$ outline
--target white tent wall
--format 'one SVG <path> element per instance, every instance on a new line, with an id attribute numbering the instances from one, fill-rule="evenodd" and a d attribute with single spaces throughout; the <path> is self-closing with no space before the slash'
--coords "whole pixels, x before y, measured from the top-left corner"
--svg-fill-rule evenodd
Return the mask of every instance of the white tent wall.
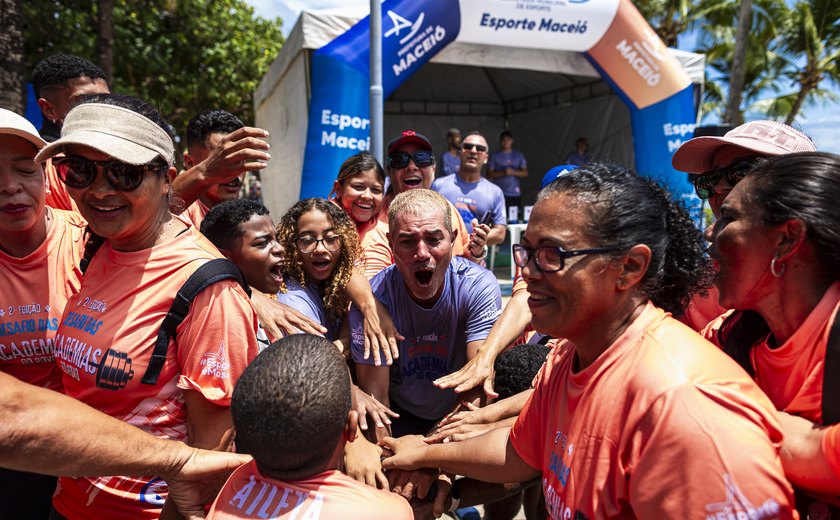
<path id="1" fill-rule="evenodd" d="M 578 136 L 587 136 L 593 157 L 631 166 L 634 162 L 629 110 L 581 53 L 478 45 L 456 42 L 449 45 L 402 85 L 385 103 L 385 141 L 400 131 L 411 128 L 430 137 L 437 154 L 445 150 L 445 131 L 453 126 L 465 131 L 478 130 L 487 137 L 492 151 L 498 147 L 498 135 L 506 126 L 515 136 L 515 146 L 528 158 L 530 175 L 523 185 L 525 201 L 533 199 L 544 171 L 557 164 L 572 150 Z M 366 9 L 356 7 L 329 11 L 303 12 L 276 59 L 255 93 L 256 125 L 269 131 L 272 159 L 262 174 L 263 198 L 276 219 L 298 200 L 306 139 L 310 93 L 309 64 L 311 52 L 330 42 L 367 14 Z M 695 84 L 702 84 L 704 56 L 672 50 Z M 323 172 L 325 176 L 334 177 L 338 172 Z"/>

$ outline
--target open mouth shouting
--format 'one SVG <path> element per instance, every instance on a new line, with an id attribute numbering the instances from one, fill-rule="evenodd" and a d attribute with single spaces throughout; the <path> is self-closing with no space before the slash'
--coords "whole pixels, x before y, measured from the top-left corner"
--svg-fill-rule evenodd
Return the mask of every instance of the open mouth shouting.
<path id="1" fill-rule="evenodd" d="M 413 189 L 422 187 L 423 178 L 419 175 L 410 174 L 403 178 L 403 183 L 406 187 L 406 189 Z"/>
<path id="2" fill-rule="evenodd" d="M 419 286 L 419 287 L 426 288 L 430 287 L 435 270 L 431 267 L 422 267 L 414 270 L 414 276 Z"/>

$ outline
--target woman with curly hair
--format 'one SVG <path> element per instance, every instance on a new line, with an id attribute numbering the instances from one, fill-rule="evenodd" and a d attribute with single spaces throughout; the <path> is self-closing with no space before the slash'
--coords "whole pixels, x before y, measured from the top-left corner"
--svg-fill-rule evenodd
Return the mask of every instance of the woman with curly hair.
<path id="1" fill-rule="evenodd" d="M 350 305 L 345 290 L 353 273 L 354 265 L 361 254 L 355 224 L 343 209 L 322 198 L 310 198 L 298 202 L 283 216 L 277 230 L 281 242 L 287 255 L 283 281 L 277 300 L 292 307 L 328 328 L 326 338 L 336 340 L 341 322 Z"/>
<path id="2" fill-rule="evenodd" d="M 794 518 L 792 491 L 779 464 L 778 444 L 782 438 L 772 405 L 744 370 L 718 349 L 669 315 L 667 311 L 681 308 L 701 286 L 709 269 L 702 238 L 685 209 L 671 199 L 662 186 L 618 167 L 590 164 L 558 178 L 541 192 L 521 244 L 514 245 L 514 259 L 527 282 L 533 327 L 553 337 L 564 338 L 553 350 L 537 378 L 534 392 L 512 428 L 500 428 L 465 441 L 429 445 L 421 438 L 385 439 L 395 456 L 384 461 L 385 468 L 433 467 L 490 482 L 523 482 L 540 476 L 550 518 L 704 518 L 715 517 Z"/>

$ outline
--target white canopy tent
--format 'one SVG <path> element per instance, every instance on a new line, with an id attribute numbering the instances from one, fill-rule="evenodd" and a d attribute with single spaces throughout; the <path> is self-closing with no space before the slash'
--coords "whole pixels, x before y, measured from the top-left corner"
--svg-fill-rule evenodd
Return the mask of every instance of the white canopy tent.
<path id="1" fill-rule="evenodd" d="M 549 168 L 562 162 L 578 137 L 586 136 L 590 143 L 590 153 L 597 159 L 632 165 L 634 161 L 629 111 L 626 105 L 583 55 L 577 52 L 536 50 L 456 42 L 450 44 L 401 86 L 385 103 L 385 140 L 405 129 L 413 129 L 427 136 L 438 154 L 446 149 L 445 134 L 449 127 L 459 127 L 462 132 L 479 131 L 486 136 L 492 150 L 498 148 L 498 133 L 507 128 L 514 134 L 516 148 L 524 153 L 529 163 L 529 178 L 522 184 L 525 201 L 535 195 L 542 175 Z M 255 92 L 256 125 L 269 131 L 272 158 L 262 176 L 263 195 L 266 205 L 278 216 L 298 200 L 306 142 L 310 88 L 309 66 L 311 54 L 347 30 L 368 13 L 365 7 L 303 12 L 277 57 Z M 702 88 L 705 56 L 670 49 L 697 87 L 698 96 Z M 334 177 L 338 172 L 323 172 Z"/>

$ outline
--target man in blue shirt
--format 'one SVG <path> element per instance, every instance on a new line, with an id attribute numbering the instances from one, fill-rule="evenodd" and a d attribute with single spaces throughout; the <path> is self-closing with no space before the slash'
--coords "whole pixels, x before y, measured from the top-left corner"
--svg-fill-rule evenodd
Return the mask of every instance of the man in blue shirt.
<path id="1" fill-rule="evenodd" d="M 511 216 L 512 220 L 521 218 L 521 207 L 522 199 L 520 185 L 520 179 L 526 178 L 528 174 L 526 159 L 523 154 L 512 147 L 514 140 L 510 131 L 506 130 L 500 134 L 500 141 L 501 149 L 491 155 L 489 160 L 487 177 L 502 189 L 508 211 L 513 207 L 517 208 L 516 217 Z"/>
<path id="2" fill-rule="evenodd" d="M 398 194 L 389 208 L 389 239 L 396 264 L 383 270 L 370 281 L 374 294 L 389 311 L 396 327 L 405 338 L 399 343 L 400 355 L 391 367 L 374 365 L 371 359 L 364 359 L 364 322 L 360 312 L 354 306 L 349 315 L 353 354 L 359 386 L 401 415 L 392 425 L 394 435 L 425 434 L 460 401 L 452 389 L 439 389 L 432 383 L 435 379 L 460 369 L 477 353 L 501 311 L 501 297 L 498 283 L 491 272 L 461 257 L 453 257 L 452 250 L 457 233 L 451 226 L 451 207 L 442 196 L 429 190 L 417 189 Z"/>
<path id="3" fill-rule="evenodd" d="M 440 157 L 440 162 L 442 170 L 439 176 L 446 176 L 454 174 L 458 171 L 460 164 L 461 134 L 459 129 L 455 128 L 450 128 L 446 134 L 447 144 L 447 150 L 442 153 Z"/>
<path id="4" fill-rule="evenodd" d="M 461 215 L 469 233 L 473 233 L 474 226 L 487 224 L 485 217 L 489 220 L 490 228 L 486 240 L 486 245 L 491 246 L 504 242 L 507 222 L 504 193 L 499 187 L 481 176 L 481 169 L 488 160 L 488 143 L 480 133 L 473 132 L 464 139 L 461 146 L 461 164 L 457 174 L 436 179 L 431 188 L 442 195 L 454 205 Z"/>

